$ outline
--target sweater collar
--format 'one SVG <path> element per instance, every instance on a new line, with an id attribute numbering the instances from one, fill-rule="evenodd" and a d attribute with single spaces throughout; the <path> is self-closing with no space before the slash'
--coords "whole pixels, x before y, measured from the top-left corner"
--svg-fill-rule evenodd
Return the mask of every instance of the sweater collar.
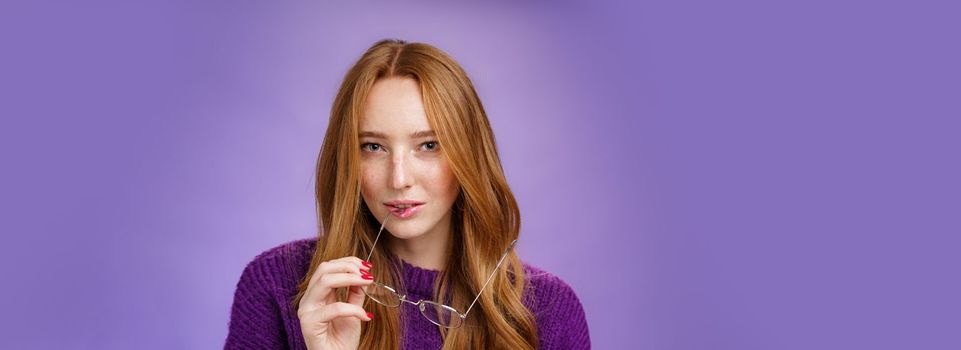
<path id="1" fill-rule="evenodd" d="M 441 271 L 427 269 L 415 266 L 401 259 L 399 259 L 401 263 L 401 274 L 404 280 L 404 287 L 409 294 L 416 294 L 422 296 L 429 296 L 433 295 L 435 281 L 439 275 Z"/>

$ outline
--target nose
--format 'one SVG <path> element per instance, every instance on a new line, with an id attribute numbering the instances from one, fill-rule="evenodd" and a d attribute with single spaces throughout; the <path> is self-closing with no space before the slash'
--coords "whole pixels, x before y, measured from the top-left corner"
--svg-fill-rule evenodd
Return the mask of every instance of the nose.
<path id="1" fill-rule="evenodd" d="M 406 155 L 402 153 L 398 153 L 391 158 L 390 185 L 393 189 L 402 190 L 412 186 L 413 177 L 408 172 L 410 169 Z"/>

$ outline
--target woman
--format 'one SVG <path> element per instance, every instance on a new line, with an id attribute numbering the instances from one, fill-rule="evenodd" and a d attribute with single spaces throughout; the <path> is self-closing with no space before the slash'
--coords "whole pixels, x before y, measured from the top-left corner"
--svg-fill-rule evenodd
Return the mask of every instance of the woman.
<path id="1" fill-rule="evenodd" d="M 519 209 L 503 174 L 490 124 L 471 82 L 459 64 L 443 52 L 427 44 L 384 39 L 374 44 L 347 73 L 335 100 L 317 166 L 316 193 L 321 233 L 318 238 L 290 242 L 262 253 L 246 266 L 237 285 L 225 348 L 366 349 L 536 349 L 578 349 L 591 347 L 583 308 L 571 288 L 556 276 L 521 262 L 512 249 L 520 230 Z"/>

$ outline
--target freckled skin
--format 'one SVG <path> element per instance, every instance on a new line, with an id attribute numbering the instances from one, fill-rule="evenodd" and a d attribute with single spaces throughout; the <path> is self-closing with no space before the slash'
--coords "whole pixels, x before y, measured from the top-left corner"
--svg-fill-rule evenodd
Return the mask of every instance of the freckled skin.
<path id="1" fill-rule="evenodd" d="M 432 130 L 423 107 L 418 83 L 414 79 L 393 77 L 377 81 L 370 92 L 360 119 L 360 130 L 386 134 L 387 138 L 360 137 L 362 192 L 363 199 L 379 222 L 391 212 L 383 203 L 393 200 L 407 199 L 425 202 L 415 216 L 403 219 L 392 215 L 385 228 L 394 237 L 423 246 L 423 242 L 432 242 L 428 246 L 446 242 L 450 234 L 451 208 L 459 193 L 460 186 L 442 153 L 443 147 L 434 136 L 412 138 L 411 134 L 418 131 Z"/>

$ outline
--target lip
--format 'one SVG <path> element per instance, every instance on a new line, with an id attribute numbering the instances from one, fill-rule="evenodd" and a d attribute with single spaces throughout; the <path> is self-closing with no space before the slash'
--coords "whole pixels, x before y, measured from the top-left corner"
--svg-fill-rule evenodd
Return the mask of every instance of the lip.
<path id="1" fill-rule="evenodd" d="M 391 205 L 385 204 L 388 210 L 395 216 L 402 219 L 408 218 L 416 214 L 423 206 L 423 204 L 412 203 L 413 206 L 409 207 L 405 209 L 400 209 L 395 207 Z"/>
<path id="2" fill-rule="evenodd" d="M 389 206 L 404 205 L 420 205 L 424 204 L 424 202 L 412 200 L 393 200 L 395 201 L 385 202 L 384 204 Z"/>

